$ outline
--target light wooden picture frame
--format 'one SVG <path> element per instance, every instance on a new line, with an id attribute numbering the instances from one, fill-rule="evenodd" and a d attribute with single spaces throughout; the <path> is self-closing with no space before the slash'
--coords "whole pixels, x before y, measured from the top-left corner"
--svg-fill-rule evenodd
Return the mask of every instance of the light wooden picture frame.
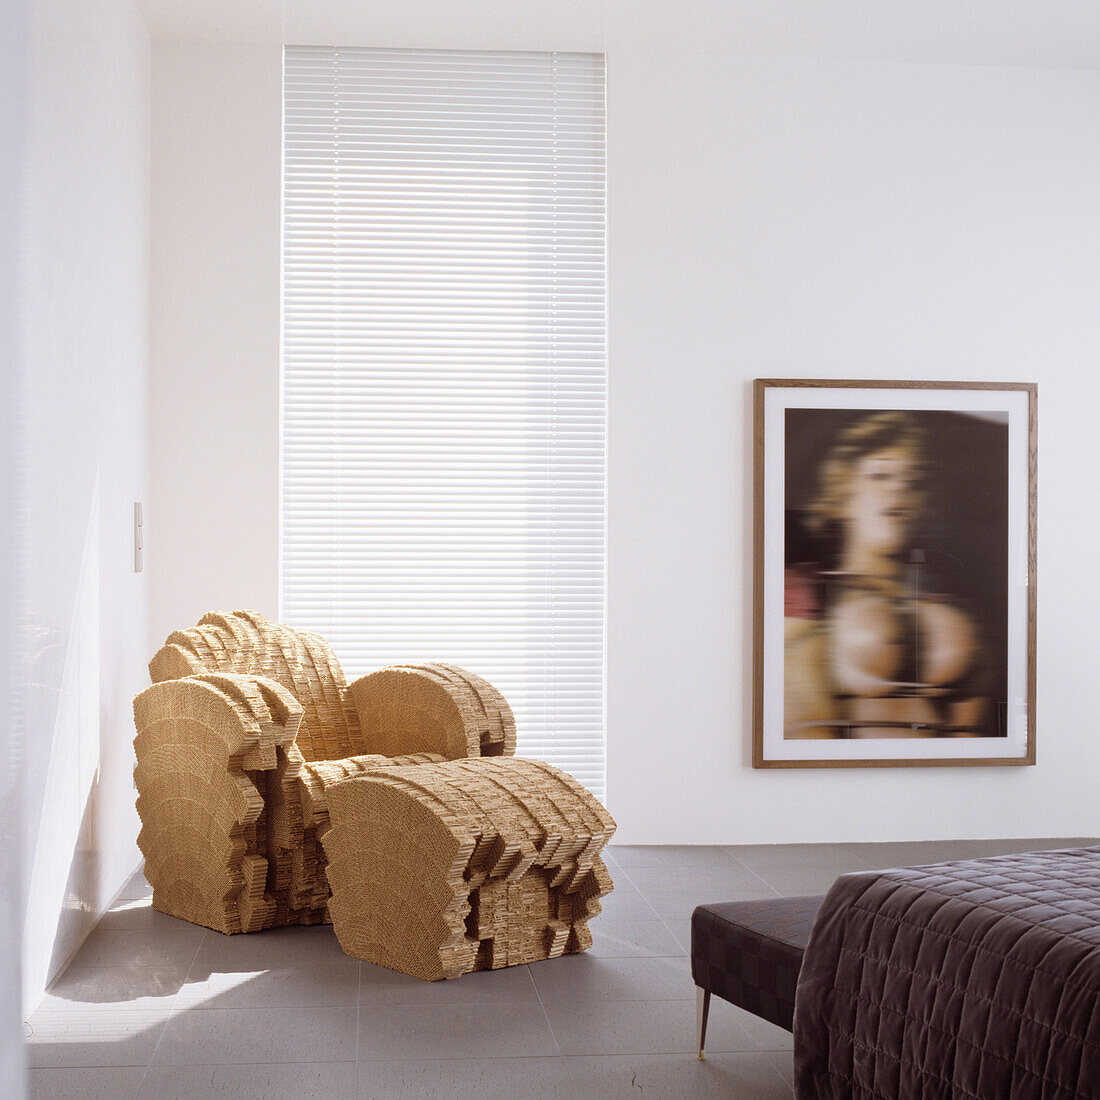
<path id="1" fill-rule="evenodd" d="M 754 384 L 754 601 L 753 767 L 811 767 L 1022 765 L 1035 763 L 1037 388 L 1033 383 L 921 382 L 757 379 Z"/>

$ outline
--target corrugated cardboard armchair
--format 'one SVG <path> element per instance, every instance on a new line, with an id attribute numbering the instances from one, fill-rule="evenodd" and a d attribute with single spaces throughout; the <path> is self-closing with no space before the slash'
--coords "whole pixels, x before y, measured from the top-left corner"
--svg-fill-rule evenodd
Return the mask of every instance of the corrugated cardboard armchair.
<path id="1" fill-rule="evenodd" d="M 588 923 L 613 885 L 600 854 L 615 824 L 596 799 L 568 775 L 544 762 L 515 758 L 515 722 L 506 700 L 487 681 L 449 664 L 395 665 L 348 684 L 332 649 L 316 635 L 270 622 L 257 612 L 208 613 L 197 626 L 171 635 L 149 664 L 153 685 L 135 700 L 139 839 L 155 909 L 227 933 L 255 931 L 279 925 L 331 922 L 346 953 L 429 980 L 583 951 L 592 943 Z"/>

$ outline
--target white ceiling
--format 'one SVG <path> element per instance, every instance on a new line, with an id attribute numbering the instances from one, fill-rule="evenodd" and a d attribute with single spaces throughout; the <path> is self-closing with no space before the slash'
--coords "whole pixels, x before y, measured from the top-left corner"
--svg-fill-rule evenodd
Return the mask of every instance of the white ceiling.
<path id="1" fill-rule="evenodd" d="M 830 58 L 850 60 L 1084 68 L 1100 68 L 1100 0 L 134 0 L 155 40 L 472 48 L 604 50 L 624 38 L 650 40 L 655 47 L 687 38 L 736 54 Z"/>

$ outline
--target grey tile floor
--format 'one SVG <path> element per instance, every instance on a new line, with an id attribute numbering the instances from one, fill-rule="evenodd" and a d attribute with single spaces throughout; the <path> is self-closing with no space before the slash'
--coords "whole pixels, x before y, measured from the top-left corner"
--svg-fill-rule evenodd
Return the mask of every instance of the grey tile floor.
<path id="1" fill-rule="evenodd" d="M 611 847 L 608 860 L 616 886 L 593 925 L 595 948 L 583 955 L 429 984 L 345 956 L 327 925 L 228 937 L 153 912 L 144 879 L 138 874 L 25 1025 L 32 1096 L 43 1100 L 261 1098 L 325 1095 L 330 1098 L 585 1098 L 792 1097 L 791 1035 L 722 1001 L 712 1002 L 705 1063 L 694 1057 L 695 995 L 688 960 L 690 911 L 704 902 L 823 892 L 840 872 L 1099 842 L 1090 838 L 1045 840 L 715 847 Z"/>

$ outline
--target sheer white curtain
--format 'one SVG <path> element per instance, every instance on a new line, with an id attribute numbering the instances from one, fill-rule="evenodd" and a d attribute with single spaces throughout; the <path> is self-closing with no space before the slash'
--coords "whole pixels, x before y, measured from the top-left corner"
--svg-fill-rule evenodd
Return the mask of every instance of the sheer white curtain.
<path id="1" fill-rule="evenodd" d="M 483 675 L 501 689 L 516 710 L 520 754 L 539 756 L 569 771 L 601 797 L 604 778 L 603 704 L 606 386 L 604 65 L 599 55 L 288 47 L 285 51 L 281 615 L 331 640 L 350 677 L 394 661 L 450 660 Z"/>

